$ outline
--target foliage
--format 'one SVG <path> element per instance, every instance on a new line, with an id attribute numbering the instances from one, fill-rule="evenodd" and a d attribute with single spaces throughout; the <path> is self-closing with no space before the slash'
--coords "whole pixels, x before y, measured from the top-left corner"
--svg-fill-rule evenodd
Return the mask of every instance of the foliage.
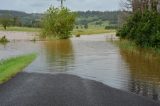
<path id="1" fill-rule="evenodd" d="M 118 36 L 123 39 L 128 39 L 134 41 L 138 46 L 143 47 L 149 47 L 160 48 L 160 14 L 154 11 L 145 11 L 144 13 L 138 12 L 137 12 L 130 17 L 127 22 L 127 23 L 124 24 L 123 27 L 118 30 L 117 35 Z"/>
<path id="2" fill-rule="evenodd" d="M 10 18 L 13 22 L 12 21 L 11 26 L 16 26 L 31 27 L 40 27 L 40 20 L 43 15 L 44 14 L 35 13 L 31 13 L 31 14 L 19 11 L 7 10 L 0 10 L 0 15 L 1 13 L 0 18 L 6 17 L 6 16 L 10 17 Z"/>
<path id="3" fill-rule="evenodd" d="M 0 18 L 0 24 L 4 27 L 5 31 L 6 29 L 10 24 L 11 26 L 12 21 L 11 18 L 7 17 L 2 17 L 4 18 Z"/>
<path id="4" fill-rule="evenodd" d="M 95 25 L 97 24 L 97 26 L 101 25 L 101 23 L 103 23 L 102 26 L 104 23 L 104 28 L 107 24 L 106 23 L 107 20 L 110 24 L 111 25 L 117 25 L 118 23 L 118 15 L 121 13 L 118 11 L 106 11 L 102 12 L 98 11 L 88 11 L 82 12 L 84 11 L 79 11 L 74 13 L 78 14 L 76 21 L 76 25 L 77 25 L 81 26 L 79 25 L 85 26 L 83 25 L 92 23 Z M 4 10 L 0 10 L 0 12 L 1 16 L 0 17 L 2 16 L 6 16 L 6 15 L 10 16 L 10 17 L 14 22 L 13 21 L 13 26 L 31 27 L 41 27 L 40 21 L 41 19 L 44 15 L 45 14 L 35 13 L 27 13 L 18 11 Z"/>
<path id="5" fill-rule="evenodd" d="M 117 26 L 118 22 L 118 16 L 120 12 L 118 11 L 106 11 L 102 12 L 98 11 L 85 11 L 87 12 L 78 11 L 77 13 L 78 15 L 78 19 L 77 17 L 76 24 L 79 25 L 83 25 L 95 22 L 95 25 L 101 25 L 103 22 L 108 21 L 109 21 L 111 25 L 114 24 L 116 24 Z"/>
<path id="6" fill-rule="evenodd" d="M 154 48 L 150 47 L 146 48 L 141 48 L 137 46 L 135 42 L 127 40 L 128 39 L 120 39 L 122 40 L 117 40 L 113 42 L 114 44 L 118 45 L 121 49 L 122 50 L 129 53 L 133 54 L 142 55 L 145 59 L 149 60 L 151 60 L 149 59 L 154 60 L 152 59 L 157 60 L 159 61 L 160 59 L 160 48 Z"/>
<path id="7" fill-rule="evenodd" d="M 88 29 L 88 24 L 85 24 L 84 27 L 86 29 Z"/>
<path id="8" fill-rule="evenodd" d="M 75 22 L 76 14 L 72 12 L 66 8 L 59 9 L 59 8 L 50 7 L 45 14 L 45 16 L 44 16 L 42 21 L 43 33 L 46 37 L 47 36 L 51 35 L 57 38 L 61 39 L 65 39 L 69 38 L 72 30 L 73 30 Z"/>
<path id="9" fill-rule="evenodd" d="M 12 78 L 13 77 L 24 68 L 29 64 L 36 58 L 36 54 L 27 54 L 29 55 L 25 55 L 12 58 L 6 60 L 0 61 L 0 84 L 5 82 Z"/>
<path id="10" fill-rule="evenodd" d="M 79 34 L 74 35 L 77 37 L 78 37 L 82 36 Z"/>
<path id="11" fill-rule="evenodd" d="M 4 43 L 9 42 L 5 36 L 4 35 L 1 39 L 0 37 L 0 43 Z"/>

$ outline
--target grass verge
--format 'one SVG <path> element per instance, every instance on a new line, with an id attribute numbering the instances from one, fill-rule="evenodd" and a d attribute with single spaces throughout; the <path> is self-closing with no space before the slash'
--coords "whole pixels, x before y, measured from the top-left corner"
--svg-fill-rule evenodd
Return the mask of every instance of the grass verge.
<path id="1" fill-rule="evenodd" d="M 24 68 L 28 65 L 36 58 L 36 54 L 27 54 L 29 55 L 24 55 L 16 57 L 11 58 L 6 60 L 1 61 L 0 64 L 0 84 L 1 84 L 7 81 L 13 77 L 19 72 L 23 70 L 23 68 Z"/>
<path id="2" fill-rule="evenodd" d="M 121 49 L 130 53 L 135 53 L 133 54 L 141 55 L 146 59 L 151 59 L 154 60 L 152 59 L 160 61 L 160 49 L 156 48 L 148 48 L 150 47 L 146 48 L 142 48 L 138 47 L 137 46 L 134 42 L 126 40 L 118 40 L 113 42 L 121 48 Z"/>

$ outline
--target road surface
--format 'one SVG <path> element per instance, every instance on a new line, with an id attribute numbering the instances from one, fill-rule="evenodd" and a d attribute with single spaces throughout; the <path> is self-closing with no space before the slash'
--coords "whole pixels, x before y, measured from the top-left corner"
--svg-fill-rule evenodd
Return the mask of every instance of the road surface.
<path id="1" fill-rule="evenodd" d="M 0 86 L 0 106 L 160 106 L 160 103 L 150 100 L 146 98 L 142 97 L 129 93 L 118 90 L 105 85 L 99 82 L 94 81 L 81 78 L 73 75 L 63 74 L 45 74 L 31 73 L 23 72 L 19 74 L 14 78 L 5 84 L 1 85 Z"/>

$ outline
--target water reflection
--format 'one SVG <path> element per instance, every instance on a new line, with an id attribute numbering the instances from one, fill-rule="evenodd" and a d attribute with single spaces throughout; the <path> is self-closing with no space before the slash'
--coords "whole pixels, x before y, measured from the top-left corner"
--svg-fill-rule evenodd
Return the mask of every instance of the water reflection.
<path id="1" fill-rule="evenodd" d="M 72 45 L 72 41 L 70 40 L 53 40 L 55 41 L 46 42 L 42 43 L 44 44 L 45 54 L 47 59 L 48 67 L 54 67 L 56 71 L 60 72 L 61 70 L 61 72 L 69 70 L 74 62 L 74 54 Z"/>
<path id="2" fill-rule="evenodd" d="M 137 94 L 143 95 L 144 96 L 148 96 L 154 99 L 155 100 L 159 100 L 160 98 L 160 66 L 159 62 L 158 62 L 154 60 L 147 60 L 141 55 L 137 55 L 128 53 L 124 51 L 122 51 L 120 52 L 125 61 L 127 62 L 129 66 L 131 79 L 130 84 L 130 91 L 135 92 Z"/>
<path id="3" fill-rule="evenodd" d="M 28 72 L 51 73 L 56 73 L 63 72 L 76 75 L 90 79 L 99 81 L 104 83 L 112 87 L 120 89 L 127 91 L 131 91 L 135 93 L 153 98 L 155 100 L 160 100 L 160 71 L 159 62 L 153 60 L 149 61 L 148 60 L 144 60 L 142 56 L 135 55 L 126 53 L 126 52 L 119 50 L 119 48 L 110 43 L 105 41 L 106 36 L 96 36 L 83 36 L 79 38 L 74 38 L 70 40 L 66 40 L 44 41 L 33 42 L 27 41 L 20 41 L 10 42 L 6 45 L 0 45 L 0 59 L 28 53 L 37 52 L 38 56 L 36 60 L 24 70 Z"/>

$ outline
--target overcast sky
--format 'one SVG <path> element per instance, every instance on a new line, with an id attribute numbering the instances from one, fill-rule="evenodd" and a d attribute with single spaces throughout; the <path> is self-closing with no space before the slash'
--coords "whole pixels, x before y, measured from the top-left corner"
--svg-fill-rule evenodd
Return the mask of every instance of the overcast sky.
<path id="1" fill-rule="evenodd" d="M 57 6 L 55 7 L 60 6 L 60 3 L 55 0 L 0 0 L 0 9 L 7 10 L 16 10 L 23 11 L 31 13 L 36 13 L 36 12 L 40 13 L 45 11 L 50 5 Z M 94 10 L 103 11 L 110 10 L 110 11 L 114 10 L 118 10 L 120 6 L 119 5 L 120 0 L 66 0 L 65 5 L 66 6 L 72 10 L 75 11 L 79 11 Z"/>

